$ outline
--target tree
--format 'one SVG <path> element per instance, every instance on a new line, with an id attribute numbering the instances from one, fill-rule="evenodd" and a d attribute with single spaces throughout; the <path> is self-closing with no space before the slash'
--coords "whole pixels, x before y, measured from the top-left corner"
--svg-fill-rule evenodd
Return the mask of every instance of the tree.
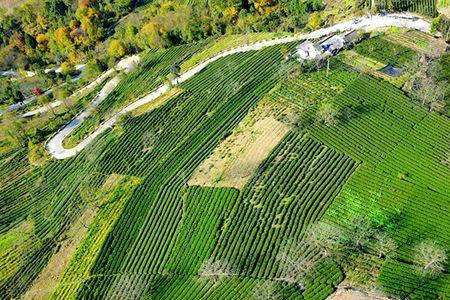
<path id="1" fill-rule="evenodd" d="M 181 69 L 179 65 L 180 64 L 176 64 L 172 65 L 170 69 L 170 73 L 173 74 L 174 78 L 179 77 Z"/>
<path id="2" fill-rule="evenodd" d="M 157 135 L 149 130 L 142 135 L 142 140 L 143 152 L 151 151 L 154 147 L 156 143 L 157 139 Z"/>
<path id="3" fill-rule="evenodd" d="M 439 246 L 433 241 L 423 241 L 414 248 L 414 262 L 419 273 L 420 274 L 425 277 L 435 277 L 441 274 L 444 270 L 444 266 L 447 260 L 447 256 L 445 250 Z"/>
<path id="4" fill-rule="evenodd" d="M 127 113 L 120 114 L 118 117 L 116 124 L 114 128 L 114 131 L 117 137 L 122 135 L 124 131 L 125 125 L 131 118 L 132 120 L 132 113 L 130 112 L 125 112 Z"/>
<path id="5" fill-rule="evenodd" d="M 276 300 L 281 299 L 281 295 L 276 291 L 276 283 L 272 281 L 266 281 L 268 280 L 261 282 L 254 287 L 252 291 L 253 297 L 253 299 L 258 300 Z"/>
<path id="6" fill-rule="evenodd" d="M 307 257 L 305 254 L 305 243 L 297 243 L 290 241 L 283 246 L 280 251 L 276 257 L 277 262 L 278 261 L 281 271 L 281 279 L 287 282 L 296 284 L 301 288 L 299 289 L 304 289 L 306 284 L 306 276 L 310 270 L 314 267 L 317 261 L 315 258 Z"/>
<path id="7" fill-rule="evenodd" d="M 52 98 L 47 94 L 42 94 L 44 95 L 40 95 L 37 99 L 37 101 L 40 106 L 45 106 L 51 111 L 54 116 L 56 116 L 56 114 L 52 105 L 51 104 Z"/>
<path id="8" fill-rule="evenodd" d="M 127 47 L 125 43 L 123 41 L 119 40 L 112 40 L 108 48 L 108 54 L 116 58 L 120 58 L 127 54 Z"/>
<path id="9" fill-rule="evenodd" d="M 28 143 L 28 152 L 27 156 L 31 165 L 37 166 L 41 166 L 44 165 L 46 161 L 50 159 L 50 158 L 43 144 L 39 144 L 39 143 L 36 144 L 30 141 Z"/>
<path id="10" fill-rule="evenodd" d="M 34 86 L 32 91 L 33 93 L 36 97 L 42 94 L 42 91 L 39 87 L 35 86 Z"/>
<path id="11" fill-rule="evenodd" d="M 413 96 L 420 101 L 423 106 L 428 106 L 430 113 L 434 110 L 439 111 L 443 109 L 447 91 L 447 84 L 442 82 L 436 82 L 435 78 L 429 77 L 424 77 L 419 80 L 415 85 L 412 90 Z"/>
<path id="12" fill-rule="evenodd" d="M 227 263 L 219 260 L 208 259 L 208 260 L 204 262 L 200 268 L 198 273 L 200 277 L 212 278 L 215 283 L 216 283 L 221 279 L 224 277 L 228 277 L 232 275 L 232 272 Z"/>
<path id="13" fill-rule="evenodd" d="M 354 217 L 349 221 L 349 226 L 346 230 L 345 241 L 346 248 L 352 252 L 362 253 L 366 248 L 372 241 L 377 232 L 377 230 L 373 224 L 365 217 Z"/>
<path id="14" fill-rule="evenodd" d="M 64 76 L 71 75 L 74 71 L 75 70 L 73 65 L 69 62 L 63 62 L 61 65 L 61 74 L 66 75 Z"/>
<path id="15" fill-rule="evenodd" d="M 394 240 L 385 233 L 384 232 L 380 232 L 374 235 L 374 237 L 375 241 L 373 246 L 374 250 L 378 256 L 378 257 L 383 258 L 391 257 L 395 252 L 397 248 L 397 245 Z"/>
<path id="16" fill-rule="evenodd" d="M 17 119 L 17 116 L 12 112 L 8 112 L 3 115 L 3 121 L 5 132 L 6 137 L 10 144 L 16 146 L 26 146 L 29 138 L 24 126 L 22 119 Z"/>
<path id="17" fill-rule="evenodd" d="M 305 235 L 305 242 L 309 245 L 313 246 L 319 250 L 322 257 L 335 257 L 341 254 L 343 248 L 341 243 L 344 232 L 341 228 L 327 223 L 322 221 L 314 224 L 309 227 Z"/>
<path id="18" fill-rule="evenodd" d="M 11 104 L 15 104 L 24 103 L 22 102 L 26 99 L 25 98 L 23 94 L 20 90 L 14 90 L 12 94 L 12 98 L 10 98 L 10 102 Z"/>
<path id="19" fill-rule="evenodd" d="M 320 104 L 317 114 L 318 120 L 326 124 L 327 125 L 336 125 L 338 122 L 339 115 L 339 111 L 334 107 L 332 103 L 328 102 L 327 102 Z"/>
<path id="20" fill-rule="evenodd" d="M 93 81 L 100 74 L 106 69 L 106 66 L 97 59 L 95 59 L 88 62 L 85 67 L 82 74 L 83 78 L 84 81 L 89 82 Z"/>
<path id="21" fill-rule="evenodd" d="M 322 18 L 318 12 L 315 12 L 311 14 L 308 20 L 308 24 L 307 25 L 310 30 L 316 30 L 322 27 L 323 23 L 323 19 Z"/>
<path id="22" fill-rule="evenodd" d="M 11 84 L 8 82 L 6 86 L 3 91 L 3 95 L 1 101 L 1 103 L 9 103 L 13 102 L 13 94 L 14 90 Z"/>
<path id="23" fill-rule="evenodd" d="M 70 101 L 71 91 L 65 84 L 65 86 L 55 87 L 53 89 L 53 94 L 55 99 L 60 101 L 65 105 L 67 109 L 71 110 L 72 108 L 71 104 L 70 106 Z"/>

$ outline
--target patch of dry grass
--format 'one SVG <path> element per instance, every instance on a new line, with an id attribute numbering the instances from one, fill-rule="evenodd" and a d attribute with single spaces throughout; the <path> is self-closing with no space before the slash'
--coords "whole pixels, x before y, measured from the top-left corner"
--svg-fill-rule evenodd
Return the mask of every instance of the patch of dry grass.
<path id="1" fill-rule="evenodd" d="M 83 213 L 79 219 L 65 232 L 64 236 L 58 246 L 58 249 L 50 259 L 46 267 L 41 272 L 30 288 L 25 294 L 23 299 L 27 300 L 48 299 L 50 295 L 56 288 L 61 280 L 64 273 L 77 248 L 87 233 L 90 226 L 93 222 L 98 212 L 98 207 L 89 206 Z M 102 195 L 103 201 L 99 201 L 103 203 L 107 200 L 124 177 L 123 175 L 117 174 L 111 174 L 102 185 L 98 192 Z"/>
<path id="2" fill-rule="evenodd" d="M 273 117 L 269 116 L 264 117 L 254 122 L 250 122 L 254 116 L 250 115 L 243 120 L 229 137 L 220 144 L 214 151 L 211 156 L 200 165 L 188 183 L 190 185 L 232 187 L 242 189 L 261 163 L 270 153 L 286 134 L 290 128 Z"/>

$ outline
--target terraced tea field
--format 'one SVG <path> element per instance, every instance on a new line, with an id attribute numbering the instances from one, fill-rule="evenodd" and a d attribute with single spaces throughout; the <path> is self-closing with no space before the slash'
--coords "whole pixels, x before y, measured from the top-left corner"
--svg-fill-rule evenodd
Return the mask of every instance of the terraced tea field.
<path id="1" fill-rule="evenodd" d="M 401 88 L 363 68 L 357 68 L 344 58 L 345 52 L 330 59 L 329 66 L 310 71 L 286 60 L 283 52 L 293 50 L 298 43 L 292 42 L 255 51 L 236 53 L 219 59 L 191 78 L 178 85 L 164 101 L 133 114 L 102 134 L 78 155 L 62 161 L 51 161 L 40 168 L 28 164 L 26 151 L 19 149 L 0 154 L 0 294 L 12 299 L 27 293 L 38 293 L 43 281 L 50 280 L 52 289 L 44 291 L 50 299 L 326 299 L 343 280 L 350 281 L 347 265 L 358 264 L 358 254 L 349 255 L 345 263 L 333 256 L 326 256 L 310 241 L 316 225 L 325 222 L 343 230 L 350 228 L 357 218 L 396 219 L 384 232 L 398 246 L 392 255 L 380 257 L 372 246 L 360 250 L 377 263 L 373 273 L 358 275 L 371 277 L 386 294 L 403 298 L 420 299 L 446 298 L 450 293 L 448 265 L 440 276 L 425 279 L 416 272 L 414 248 L 422 241 L 431 239 L 449 252 L 450 169 L 443 161 L 450 150 L 450 119 L 417 105 Z M 98 109 L 102 116 L 160 85 L 174 64 L 182 64 L 195 53 L 200 57 L 206 42 L 148 53 L 142 66 L 130 74 Z M 420 51 L 407 35 L 396 34 L 364 41 L 352 50 L 363 60 L 405 67 Z M 76 243 L 63 271 L 53 278 L 45 277 L 55 255 L 62 255 L 71 243 Z M 300 254 L 295 265 L 306 270 L 301 281 L 288 276 L 284 259 L 293 253 Z M 326 124 L 317 118 L 322 104 L 329 104 L 338 112 L 335 125 Z M 269 141 L 246 174 L 238 171 L 250 155 L 245 148 L 259 150 L 258 144 Z M 214 175 L 207 180 L 194 180 L 198 171 L 207 172 L 212 164 L 224 177 Z M 86 212 L 93 212 L 81 238 L 73 234 Z"/>

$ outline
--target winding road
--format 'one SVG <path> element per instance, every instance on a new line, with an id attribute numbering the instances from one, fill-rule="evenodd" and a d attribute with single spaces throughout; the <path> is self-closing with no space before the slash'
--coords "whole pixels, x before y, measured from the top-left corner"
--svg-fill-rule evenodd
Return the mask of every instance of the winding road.
<path id="1" fill-rule="evenodd" d="M 208 59 L 182 74 L 177 78 L 172 81 L 172 85 L 176 85 L 189 79 L 201 71 L 209 64 L 219 59 L 236 53 L 259 50 L 263 48 L 280 44 L 303 40 L 319 38 L 337 32 L 344 32 L 352 30 L 364 30 L 368 31 L 385 27 L 399 27 L 418 30 L 429 33 L 431 29 L 430 23 L 423 19 L 413 15 L 405 13 L 393 14 L 378 15 L 347 21 L 328 27 L 317 30 L 310 33 L 264 41 L 226 51 Z M 47 141 L 46 145 L 46 149 L 53 158 L 58 159 L 63 159 L 71 157 L 75 155 L 82 150 L 98 136 L 113 126 L 119 116 L 135 109 L 156 99 L 161 96 L 169 90 L 169 85 L 166 84 L 126 107 L 117 113 L 108 120 L 100 125 L 94 132 L 75 147 L 70 149 L 65 149 L 62 144 L 63 140 L 78 126 L 89 116 L 95 106 L 99 104 L 109 93 L 111 89 L 102 89 L 99 94 L 94 100 L 89 107 Z M 114 78 L 111 80 L 117 80 L 116 86 L 119 80 Z"/>

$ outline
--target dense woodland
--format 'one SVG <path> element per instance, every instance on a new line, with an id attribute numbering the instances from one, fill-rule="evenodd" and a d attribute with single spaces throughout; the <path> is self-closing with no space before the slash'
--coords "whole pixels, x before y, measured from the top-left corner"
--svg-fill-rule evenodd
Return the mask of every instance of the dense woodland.
<path id="1" fill-rule="evenodd" d="M 161 48 L 194 41 L 213 35 L 235 32 L 246 32 L 276 30 L 292 31 L 307 25 L 309 13 L 323 9 L 322 1 L 315 0 L 302 1 L 294 0 L 276 1 L 272 0 L 246 1 L 231 0 L 225 1 L 208 1 L 200 5 L 190 5 L 182 0 L 163 1 L 159 0 L 146 4 L 147 1 L 121 0 L 103 0 L 99 1 L 81 0 L 77 1 L 61 0 L 30 1 L 14 9 L 14 13 L 1 15 L 0 32 L 0 69 L 20 68 L 33 69 L 44 65 L 66 61 L 74 63 L 107 53 L 114 57 L 120 57 L 128 53 L 140 51 L 149 48 Z M 120 18 L 133 11 L 132 15 L 119 22 Z M 321 20 L 312 20 L 317 23 Z"/>

